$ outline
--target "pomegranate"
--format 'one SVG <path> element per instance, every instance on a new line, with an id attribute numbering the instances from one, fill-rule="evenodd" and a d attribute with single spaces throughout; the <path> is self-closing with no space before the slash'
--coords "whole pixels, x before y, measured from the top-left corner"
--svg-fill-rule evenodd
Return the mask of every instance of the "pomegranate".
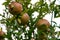
<path id="1" fill-rule="evenodd" d="M 21 17 L 21 23 L 23 24 L 27 24 L 30 18 L 28 14 L 26 13 L 24 13 Z"/>
<path id="2" fill-rule="evenodd" d="M 4 38 L 4 34 L 6 34 L 2 31 L 0 31 L 0 40 L 3 40 Z"/>
<path id="3" fill-rule="evenodd" d="M 11 2 L 11 4 L 9 4 L 8 9 L 9 7 L 9 12 L 14 15 L 19 14 L 22 12 L 22 8 L 23 9 L 21 4 L 16 2 Z"/>
<path id="4" fill-rule="evenodd" d="M 48 28 L 50 25 L 50 23 L 45 19 L 39 19 L 36 24 L 36 26 L 39 30 L 43 30 Z"/>

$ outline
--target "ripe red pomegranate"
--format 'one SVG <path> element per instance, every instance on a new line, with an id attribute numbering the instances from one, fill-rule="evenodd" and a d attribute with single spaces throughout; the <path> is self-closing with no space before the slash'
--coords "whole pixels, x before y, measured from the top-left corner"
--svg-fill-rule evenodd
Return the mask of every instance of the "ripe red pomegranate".
<path id="1" fill-rule="evenodd" d="M 8 9 L 9 7 L 9 12 L 14 15 L 18 14 L 22 12 L 22 8 L 23 9 L 21 4 L 16 2 L 11 2 L 11 4 L 9 4 Z"/>
<path id="2" fill-rule="evenodd" d="M 39 30 L 43 30 L 49 28 L 50 24 L 46 19 L 39 19 L 36 24 L 36 26 Z"/>

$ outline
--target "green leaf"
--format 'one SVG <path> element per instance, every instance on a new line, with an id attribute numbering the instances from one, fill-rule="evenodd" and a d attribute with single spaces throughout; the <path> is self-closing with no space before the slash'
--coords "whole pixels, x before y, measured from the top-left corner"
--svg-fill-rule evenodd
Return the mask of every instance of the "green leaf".
<path id="1" fill-rule="evenodd" d="M 7 6 L 9 3 L 10 2 L 5 2 L 1 5 L 3 5 Z"/>
<path id="2" fill-rule="evenodd" d="M 1 17 L 3 15 L 1 14 L 0 14 Z"/>
<path id="3" fill-rule="evenodd" d="M 56 6 L 54 9 L 54 16 L 55 18 L 60 17 L 60 11 L 59 6 Z"/>
<path id="4" fill-rule="evenodd" d="M 7 0 L 5 1 L 10 2 L 12 0 Z"/>
<path id="5" fill-rule="evenodd" d="M 55 19 L 58 15 L 57 16 L 58 12 L 56 9 L 54 12 L 54 15 Z"/>

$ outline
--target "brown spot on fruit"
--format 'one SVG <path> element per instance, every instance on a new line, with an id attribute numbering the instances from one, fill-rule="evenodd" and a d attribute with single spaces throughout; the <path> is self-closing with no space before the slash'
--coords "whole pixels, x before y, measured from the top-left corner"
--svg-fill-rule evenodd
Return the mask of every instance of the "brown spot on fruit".
<path id="1" fill-rule="evenodd" d="M 16 2 L 11 2 L 11 4 L 9 4 L 8 9 L 9 7 L 9 12 L 14 15 L 19 14 L 22 12 L 22 8 L 23 9 L 21 4 Z"/>

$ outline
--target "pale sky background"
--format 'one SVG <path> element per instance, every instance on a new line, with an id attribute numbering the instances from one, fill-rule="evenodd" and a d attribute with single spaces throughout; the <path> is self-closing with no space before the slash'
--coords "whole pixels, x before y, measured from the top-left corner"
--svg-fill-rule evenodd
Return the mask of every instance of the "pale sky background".
<path id="1" fill-rule="evenodd" d="M 6 1 L 5 0 L 0 0 L 0 12 L 2 15 L 4 7 L 2 4 L 2 3 Z M 46 19 L 50 22 L 51 20 L 51 14 L 48 14 L 43 18 Z M 58 26 L 60 23 L 60 17 L 58 18 L 53 18 L 53 22 L 54 20 L 57 24 Z M 0 23 L 0 27 L 2 27 L 4 32 L 6 32 L 6 28 L 5 25 L 1 24 Z M 56 3 L 58 5 L 60 5 L 60 0 L 57 0 Z M 31 1 L 33 5 L 36 1 L 39 1 L 37 0 L 33 0 Z M 56 31 L 60 31 L 60 29 L 58 28 L 56 28 Z M 37 12 L 35 12 L 35 15 L 36 13 L 35 18 L 37 14 L 38 16 Z M 48 4 L 49 4 L 51 3 L 47 0 Z M 2 19 L 0 16 L 0 21 Z M 52 2 L 54 0 L 50 1 Z"/>

